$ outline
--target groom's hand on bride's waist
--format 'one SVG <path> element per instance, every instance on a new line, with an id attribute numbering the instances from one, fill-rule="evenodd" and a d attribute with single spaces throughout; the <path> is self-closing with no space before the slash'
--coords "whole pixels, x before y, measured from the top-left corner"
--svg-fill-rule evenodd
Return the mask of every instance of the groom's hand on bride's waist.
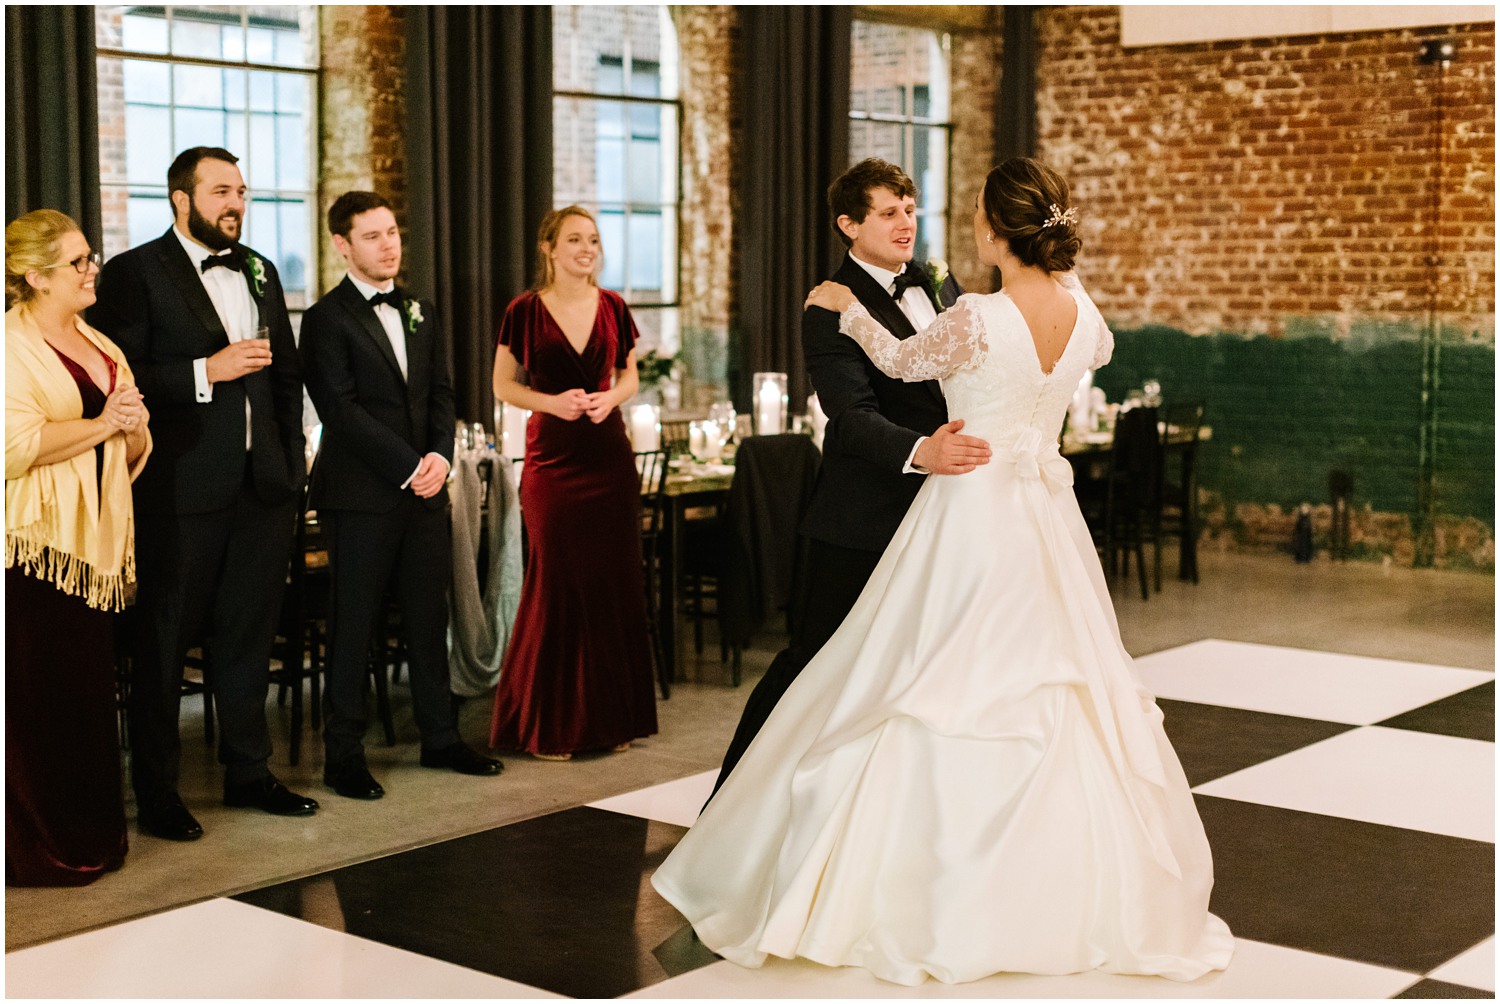
<path id="1" fill-rule="evenodd" d="M 990 461 L 992 452 L 986 440 L 960 434 L 965 422 L 959 419 L 939 427 L 935 432 L 920 443 L 912 459 L 912 466 L 931 474 L 955 475 L 967 473 Z"/>

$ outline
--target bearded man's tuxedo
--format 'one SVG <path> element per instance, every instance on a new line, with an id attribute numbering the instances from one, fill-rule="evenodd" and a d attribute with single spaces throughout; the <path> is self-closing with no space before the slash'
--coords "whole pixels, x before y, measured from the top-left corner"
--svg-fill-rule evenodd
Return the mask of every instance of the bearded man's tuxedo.
<path id="1" fill-rule="evenodd" d="M 206 641 L 209 658 L 207 679 L 215 698 L 226 787 L 267 780 L 271 745 L 264 715 L 270 655 L 306 473 L 300 361 L 278 274 L 270 260 L 240 245 L 225 253 L 254 302 L 248 324 L 225 325 L 224 314 L 208 291 L 200 262 L 212 253 L 173 230 L 155 240 L 115 256 L 103 267 L 88 320 L 123 348 L 146 401 L 156 450 L 134 487 L 138 589 L 130 648 L 133 658 L 129 708 L 133 785 L 145 820 L 152 807 L 176 798 L 179 759 L 178 710 L 184 659 L 189 648 Z M 273 361 L 261 370 L 207 386 L 203 361 L 234 341 L 255 337 L 256 327 L 267 327 Z"/>
<path id="2" fill-rule="evenodd" d="M 809 378 L 827 417 L 820 474 L 799 532 L 808 538 L 806 571 L 792 624 L 791 646 L 779 653 L 751 694 L 724 760 L 718 782 L 722 784 L 787 688 L 848 615 L 927 475 L 911 471 L 909 463 L 920 440 L 948 421 L 946 404 L 937 381 L 909 383 L 882 374 L 854 340 L 839 332 L 839 314 L 814 307 L 803 314 L 803 350 Z M 911 337 L 917 330 L 889 288 L 884 287 L 858 262 L 848 254 L 831 280 L 847 286 L 878 322 L 899 340 Z M 918 284 L 937 313 L 954 304 L 961 291 L 950 276 L 939 283 L 923 269 Z M 921 268 L 910 262 L 908 273 Z"/>

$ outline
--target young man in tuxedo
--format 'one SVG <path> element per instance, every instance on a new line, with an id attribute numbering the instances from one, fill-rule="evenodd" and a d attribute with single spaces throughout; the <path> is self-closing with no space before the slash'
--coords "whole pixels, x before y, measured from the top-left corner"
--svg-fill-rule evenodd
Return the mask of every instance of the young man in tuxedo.
<path id="1" fill-rule="evenodd" d="M 345 798 L 378 799 L 385 791 L 367 769 L 362 742 L 367 723 L 364 696 L 368 653 L 389 586 L 395 588 L 407 650 L 414 713 L 421 735 L 420 765 L 472 774 L 497 774 L 502 764 L 475 752 L 459 740 L 450 688 L 446 637 L 451 555 L 447 478 L 454 449 L 455 405 L 448 347 L 432 306 L 407 295 L 394 283 L 401 266 L 401 236 L 390 203 L 373 192 L 352 191 L 339 196 L 327 214 L 333 244 L 349 265 L 347 278 L 305 312 L 300 336 L 308 389 L 324 427 L 309 492 L 309 508 L 317 510 L 328 542 L 330 578 L 329 659 L 325 697 L 325 783 Z"/>
<path id="2" fill-rule="evenodd" d="M 803 350 L 810 379 L 828 419 L 818 480 L 800 531 L 808 540 L 805 582 L 789 648 L 779 653 L 751 694 L 724 761 L 716 787 L 728 776 L 787 688 L 849 613 L 927 475 L 963 474 L 989 461 L 990 449 L 983 440 L 961 434 L 962 420 L 949 422 L 939 382 L 905 383 L 882 374 L 853 340 L 839 332 L 839 315 L 813 307 L 803 317 Z M 848 286 L 879 323 L 903 340 L 931 324 L 961 293 L 953 279 L 912 263 L 916 234 L 916 186 L 900 167 L 872 157 L 857 164 L 833 182 L 828 191 L 829 218 L 849 252 L 831 280 Z"/>
<path id="3" fill-rule="evenodd" d="M 265 714 L 270 656 L 306 474 L 299 358 L 276 268 L 263 256 L 240 244 L 246 189 L 234 155 L 220 148 L 196 147 L 179 154 L 167 172 L 175 224 L 162 237 L 112 258 L 103 268 L 90 321 L 122 347 L 152 408 L 153 457 L 134 486 L 138 586 L 128 713 L 133 781 L 141 830 L 166 839 L 195 840 L 203 830 L 178 796 L 180 684 L 186 651 L 207 637 L 208 671 L 220 731 L 219 758 L 225 767 L 224 805 L 257 808 L 276 815 L 309 815 L 318 803 L 288 790 L 267 769 L 271 746 Z"/>

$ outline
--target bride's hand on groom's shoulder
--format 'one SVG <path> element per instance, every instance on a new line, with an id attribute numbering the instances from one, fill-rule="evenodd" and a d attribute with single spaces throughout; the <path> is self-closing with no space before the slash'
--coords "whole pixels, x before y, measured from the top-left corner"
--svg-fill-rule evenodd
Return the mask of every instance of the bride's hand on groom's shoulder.
<path id="1" fill-rule="evenodd" d="M 805 301 L 804 308 L 817 307 L 840 313 L 854 302 L 855 297 L 847 287 L 835 282 L 825 281 L 812 290 Z"/>

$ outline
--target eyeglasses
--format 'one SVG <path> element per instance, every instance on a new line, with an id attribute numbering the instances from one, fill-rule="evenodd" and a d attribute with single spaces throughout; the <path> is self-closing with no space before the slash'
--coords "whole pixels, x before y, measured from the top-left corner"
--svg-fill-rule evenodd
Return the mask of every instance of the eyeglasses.
<path id="1" fill-rule="evenodd" d="M 98 268 L 102 263 L 102 256 L 100 252 L 93 252 L 65 262 L 61 262 L 48 266 L 46 270 L 60 268 L 65 265 L 70 265 L 80 274 L 87 274 L 90 264 Z"/>

